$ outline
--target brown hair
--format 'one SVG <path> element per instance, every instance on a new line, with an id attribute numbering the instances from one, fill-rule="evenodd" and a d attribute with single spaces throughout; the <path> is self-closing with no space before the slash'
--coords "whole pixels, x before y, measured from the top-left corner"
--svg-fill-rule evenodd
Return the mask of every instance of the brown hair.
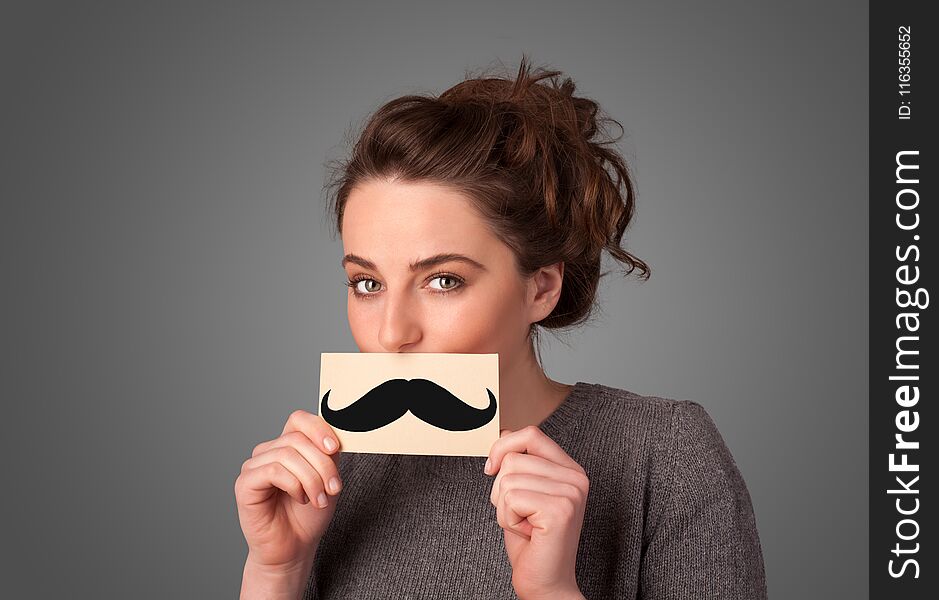
<path id="1" fill-rule="evenodd" d="M 650 266 L 620 247 L 623 234 L 633 218 L 636 198 L 635 186 L 623 157 L 609 146 L 619 140 L 605 135 L 605 122 L 620 123 L 603 115 L 597 102 L 574 95 L 575 85 L 569 77 L 559 82 L 560 71 L 531 68 L 524 54 L 515 81 L 502 77 L 470 77 L 437 96 L 407 95 L 388 101 L 373 114 L 361 132 L 348 159 L 339 161 L 325 187 L 337 231 L 341 233 L 344 207 L 351 190 L 361 182 L 374 179 L 398 179 L 404 181 L 428 181 L 446 185 L 468 196 L 499 238 L 513 249 L 519 274 L 526 277 L 546 265 L 564 261 L 564 277 L 559 301 L 551 314 L 536 324 L 548 329 L 568 328 L 585 322 L 593 312 L 600 277 L 602 249 L 627 266 L 625 276 L 638 268 L 641 280 L 649 279 Z"/>

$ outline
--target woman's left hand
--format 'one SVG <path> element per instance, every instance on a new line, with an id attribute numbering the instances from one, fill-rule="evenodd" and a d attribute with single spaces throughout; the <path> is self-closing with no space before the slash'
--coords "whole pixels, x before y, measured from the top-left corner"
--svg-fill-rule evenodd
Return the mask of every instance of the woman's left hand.
<path id="1" fill-rule="evenodd" d="M 497 519 L 504 532 L 506 550 L 513 570 L 512 583 L 520 600 L 583 598 L 576 581 L 575 570 L 577 550 L 584 517 L 589 480 L 584 469 L 536 426 L 529 426 L 518 431 L 502 430 L 500 438 L 491 447 L 485 471 L 489 475 L 496 474 L 490 498 L 497 510 Z"/>

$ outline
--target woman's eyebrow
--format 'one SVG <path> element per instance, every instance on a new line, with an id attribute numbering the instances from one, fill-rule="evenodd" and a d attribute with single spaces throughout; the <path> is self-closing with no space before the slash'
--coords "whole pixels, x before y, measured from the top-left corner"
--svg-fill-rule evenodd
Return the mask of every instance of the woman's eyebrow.
<path id="1" fill-rule="evenodd" d="M 453 253 L 442 253 L 427 258 L 416 261 L 410 264 L 410 270 L 413 272 L 421 271 L 446 262 L 461 262 L 475 267 L 484 271 L 486 270 L 485 266 L 478 262 L 464 255 Z M 367 269 L 377 270 L 376 264 L 369 260 L 354 254 L 346 254 L 342 260 L 342 266 L 344 267 L 349 263 L 356 264 Z"/>

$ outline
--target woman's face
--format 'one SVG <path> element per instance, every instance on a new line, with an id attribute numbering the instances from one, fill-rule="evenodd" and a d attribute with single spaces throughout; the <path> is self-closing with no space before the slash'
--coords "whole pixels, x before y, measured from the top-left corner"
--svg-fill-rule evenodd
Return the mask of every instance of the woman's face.
<path id="1" fill-rule="evenodd" d="M 348 292 L 348 318 L 353 337 L 361 352 L 417 352 L 496 353 L 509 358 L 527 344 L 529 325 L 547 314 L 535 299 L 536 289 L 518 274 L 511 249 L 496 237 L 466 199 L 454 190 L 437 184 L 370 181 L 357 186 L 349 195 L 343 217 L 342 239 L 346 274 L 353 283 Z"/>

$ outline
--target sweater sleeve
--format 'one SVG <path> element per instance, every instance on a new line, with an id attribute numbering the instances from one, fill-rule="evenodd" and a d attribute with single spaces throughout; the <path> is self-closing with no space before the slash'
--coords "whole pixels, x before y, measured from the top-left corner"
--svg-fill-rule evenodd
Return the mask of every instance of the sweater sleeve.
<path id="1" fill-rule="evenodd" d="M 765 600 L 766 590 L 763 558 L 750 496 L 739 470 L 715 424 L 702 406 L 692 400 L 675 401 L 672 414 L 666 466 L 669 472 L 667 489 L 652 499 L 652 503 L 662 503 L 656 513 L 660 515 L 646 540 L 640 570 L 640 598 L 644 600 L 684 600 L 692 598 L 699 600 Z"/>

